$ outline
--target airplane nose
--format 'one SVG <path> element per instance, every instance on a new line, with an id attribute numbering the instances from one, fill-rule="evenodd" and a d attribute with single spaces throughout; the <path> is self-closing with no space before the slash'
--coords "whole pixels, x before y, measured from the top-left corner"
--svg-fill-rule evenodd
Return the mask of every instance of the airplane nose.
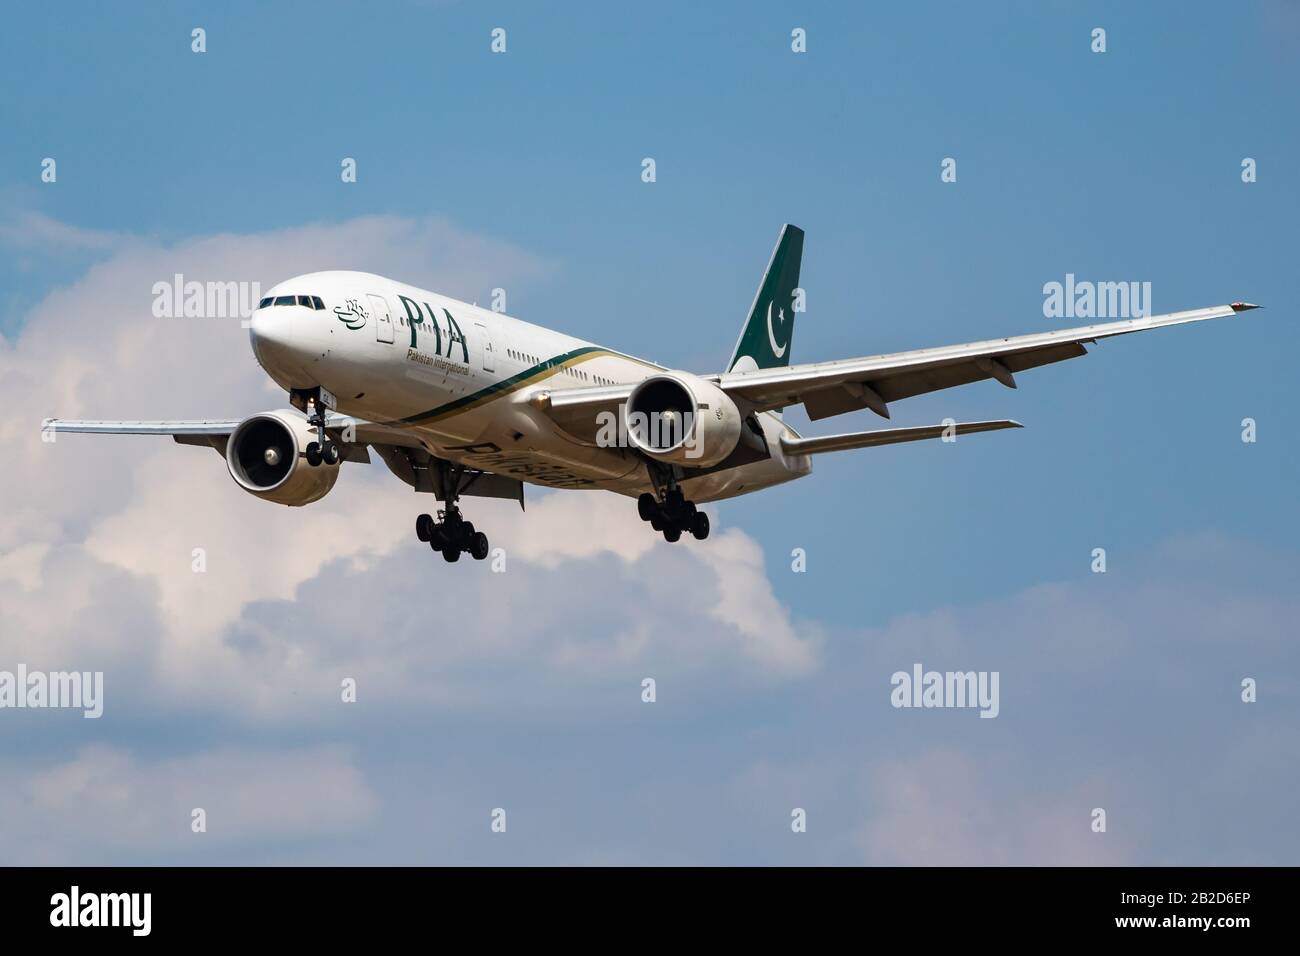
<path id="1" fill-rule="evenodd" d="M 250 324 L 250 341 L 257 360 L 270 375 L 279 382 L 294 381 L 305 377 L 302 372 L 296 330 L 298 308 L 290 306 L 273 306 L 255 311 Z"/>
<path id="2" fill-rule="evenodd" d="M 250 327 L 252 344 L 255 350 L 291 349 L 293 345 L 293 320 L 296 309 L 292 307 L 272 307 L 257 310 L 253 316 Z"/>

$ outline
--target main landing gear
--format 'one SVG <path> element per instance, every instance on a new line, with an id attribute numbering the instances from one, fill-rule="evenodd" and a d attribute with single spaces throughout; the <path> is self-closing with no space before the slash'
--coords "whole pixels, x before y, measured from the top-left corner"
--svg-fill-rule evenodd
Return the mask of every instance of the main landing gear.
<path id="1" fill-rule="evenodd" d="M 657 473 L 652 466 L 650 473 L 657 494 L 643 493 L 638 497 L 638 513 L 642 520 L 649 522 L 654 530 L 663 533 L 665 540 L 671 543 L 679 540 L 683 533 L 689 531 L 697 540 L 704 540 L 709 536 L 710 526 L 708 515 L 698 509 L 694 503 L 686 499 L 670 474 L 666 476 Z"/>
<path id="2" fill-rule="evenodd" d="M 306 444 L 305 457 L 309 466 L 316 467 L 322 464 L 337 465 L 341 459 L 341 453 L 337 444 L 330 440 L 326 432 L 326 407 L 313 397 L 307 400 L 307 423 L 317 430 L 317 440 Z"/>
<path id="3" fill-rule="evenodd" d="M 483 560 L 488 556 L 490 549 L 488 538 L 483 532 L 476 530 L 472 522 L 465 520 L 456 504 L 461 490 L 461 480 L 465 472 L 464 468 L 443 463 L 441 468 L 445 502 L 445 507 L 438 511 L 438 521 L 427 513 L 418 515 L 416 522 L 416 533 L 419 540 L 428 543 L 432 549 L 441 553 L 445 561 L 450 563 L 458 561 L 462 553 L 468 553 L 476 560 Z"/>
<path id="4" fill-rule="evenodd" d="M 433 550 L 441 552 L 445 561 L 454 562 L 459 560 L 461 553 L 468 553 L 476 560 L 483 560 L 488 556 L 490 548 L 487 536 L 482 532 L 475 529 L 473 523 L 464 519 L 458 508 L 453 505 L 438 512 L 439 520 L 426 513 L 417 516 L 416 529 L 418 539 L 429 544 Z"/>

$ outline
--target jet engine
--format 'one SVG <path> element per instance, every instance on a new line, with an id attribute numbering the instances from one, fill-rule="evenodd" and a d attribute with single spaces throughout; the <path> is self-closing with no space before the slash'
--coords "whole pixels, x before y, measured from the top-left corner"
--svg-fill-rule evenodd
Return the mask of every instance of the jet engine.
<path id="1" fill-rule="evenodd" d="M 314 467 L 308 464 L 305 457 L 306 445 L 316 439 L 315 429 L 308 425 L 304 417 L 289 408 L 250 416 L 238 425 L 227 441 L 226 458 L 231 477 L 245 490 L 262 499 L 290 506 L 302 506 L 323 498 L 337 481 L 339 465 L 320 464 Z"/>
<path id="2" fill-rule="evenodd" d="M 652 376 L 639 383 L 630 394 L 624 408 L 624 423 L 629 444 L 655 459 L 688 467 L 704 468 L 718 464 L 734 452 L 741 435 L 742 417 L 733 400 L 715 384 L 687 372 L 673 371 Z"/>

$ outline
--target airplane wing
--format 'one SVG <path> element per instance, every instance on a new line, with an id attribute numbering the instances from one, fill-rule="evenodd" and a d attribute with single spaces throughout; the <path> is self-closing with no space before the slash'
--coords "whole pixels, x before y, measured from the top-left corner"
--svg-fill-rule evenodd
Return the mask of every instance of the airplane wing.
<path id="1" fill-rule="evenodd" d="M 366 445 L 372 446 L 392 472 L 418 491 L 434 493 L 439 500 L 446 500 L 440 472 L 431 465 L 432 457 L 411 431 L 348 416 L 332 415 L 327 420 L 327 432 L 340 445 L 343 461 L 370 463 Z M 212 447 L 224 456 L 228 439 L 242 420 L 162 421 L 47 420 L 41 425 L 43 432 L 171 436 L 177 443 Z M 522 482 L 505 476 L 476 470 L 459 490 L 461 495 L 512 499 L 524 505 Z"/>
<path id="2" fill-rule="evenodd" d="M 888 402 L 990 378 L 1015 389 L 1014 373 L 1088 354 L 1085 344 L 1125 334 L 1231 316 L 1260 306 L 1239 302 L 1210 308 L 970 343 L 874 356 L 706 376 L 736 400 L 745 414 L 803 403 L 810 419 L 816 420 L 865 408 L 889 419 Z M 532 401 L 563 429 L 580 436 L 594 432 L 593 418 L 600 411 L 615 411 L 627 399 L 636 383 L 613 386 L 578 387 L 539 391 Z"/>
<path id="3" fill-rule="evenodd" d="M 739 404 L 757 412 L 802 403 L 813 420 L 868 407 L 888 419 L 888 402 L 989 378 L 1014 389 L 1016 372 L 1088 354 L 1084 344 L 1123 334 L 1232 316 L 1259 306 L 1238 302 L 1216 307 L 958 345 L 859 358 L 723 374 L 715 380 Z"/>
<path id="4" fill-rule="evenodd" d="M 42 431 L 49 433 L 79 433 L 171 436 L 176 443 L 212 447 L 224 454 L 226 441 L 242 420 L 167 420 L 149 421 L 127 420 L 71 420 L 49 419 L 42 423 Z M 368 462 L 365 445 L 390 446 L 419 449 L 423 447 L 410 431 L 349 416 L 332 415 L 327 422 L 327 430 L 333 439 L 341 445 L 346 460 Z"/>
<path id="5" fill-rule="evenodd" d="M 239 424 L 239 420 L 161 421 L 136 421 L 70 420 L 48 419 L 42 423 L 42 433 L 68 432 L 73 433 L 147 435 L 171 436 L 177 443 L 216 447 L 224 442 Z"/>
<path id="6" fill-rule="evenodd" d="M 356 444 L 382 445 L 418 449 L 424 447 L 414 433 L 410 430 L 377 423 L 349 416 L 331 415 L 327 421 L 327 429 L 336 440 L 342 440 L 342 436 L 350 434 Z"/>

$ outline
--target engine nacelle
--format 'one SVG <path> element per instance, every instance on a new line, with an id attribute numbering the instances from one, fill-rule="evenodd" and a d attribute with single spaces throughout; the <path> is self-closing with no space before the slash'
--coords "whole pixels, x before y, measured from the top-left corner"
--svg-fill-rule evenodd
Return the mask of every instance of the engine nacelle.
<path id="1" fill-rule="evenodd" d="M 227 442 L 226 459 L 231 476 L 241 487 L 259 498 L 290 506 L 301 506 L 317 501 L 330 491 L 337 480 L 339 465 L 321 464 L 313 468 L 305 460 L 306 444 L 316 440 L 316 433 L 303 416 L 291 410 L 284 409 L 254 415 L 240 422 Z"/>
<path id="2" fill-rule="evenodd" d="M 633 389 L 624 408 L 626 435 L 631 445 L 658 460 L 690 467 L 712 467 L 734 452 L 740 437 L 743 417 L 729 396 L 714 384 L 688 372 L 674 371 L 654 375 L 644 380 Z"/>

